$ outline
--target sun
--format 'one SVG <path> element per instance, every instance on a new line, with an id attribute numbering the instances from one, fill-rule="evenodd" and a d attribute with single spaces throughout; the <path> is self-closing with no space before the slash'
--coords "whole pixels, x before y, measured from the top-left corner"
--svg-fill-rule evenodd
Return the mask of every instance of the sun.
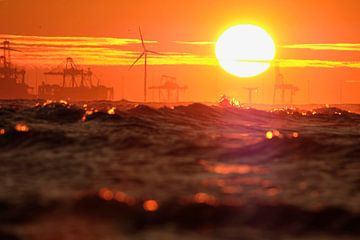
<path id="1" fill-rule="evenodd" d="M 229 73 L 239 77 L 252 77 L 260 74 L 267 70 L 270 66 L 270 61 L 274 59 L 276 50 L 274 41 L 270 35 L 263 29 L 255 25 L 245 24 L 234 26 L 228 29 L 221 35 L 216 44 L 215 50 L 218 61 L 222 68 Z"/>

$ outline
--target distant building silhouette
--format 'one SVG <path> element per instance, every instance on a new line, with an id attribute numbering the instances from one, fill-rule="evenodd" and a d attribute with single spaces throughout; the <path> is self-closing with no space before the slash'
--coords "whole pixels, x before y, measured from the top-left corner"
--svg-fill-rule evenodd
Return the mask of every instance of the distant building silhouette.
<path id="1" fill-rule="evenodd" d="M 171 76 L 163 75 L 161 79 L 162 83 L 158 86 L 152 86 L 148 88 L 151 90 L 158 91 L 158 101 L 160 102 L 164 101 L 169 102 L 179 102 L 180 98 L 180 91 L 184 95 L 186 90 L 189 88 L 186 86 L 181 86 L 177 84 L 177 82 L 176 78 Z"/>
<path id="2" fill-rule="evenodd" d="M 85 70 L 78 68 L 74 61 L 70 56 L 65 61 L 62 69 L 58 67 L 44 74 L 48 76 L 61 76 L 61 85 L 55 84 L 48 84 L 44 82 L 39 86 L 38 91 L 39 98 L 45 99 L 60 100 L 62 99 L 67 100 L 77 101 L 84 100 L 113 100 L 114 92 L 113 88 L 109 88 L 102 85 L 100 85 L 99 80 L 96 85 L 93 85 L 92 79 L 94 75 L 90 69 Z"/>
<path id="3" fill-rule="evenodd" d="M 285 100 L 286 91 L 289 91 L 290 95 L 289 101 L 288 103 L 292 104 L 293 102 L 293 97 L 296 92 L 300 89 L 292 84 L 290 84 L 286 83 L 284 76 L 280 71 L 280 68 L 279 63 L 275 63 L 275 82 L 274 89 L 273 102 L 275 105 L 278 90 L 280 90 L 281 94 L 281 104 L 286 104 L 286 98 Z"/>
<path id="4" fill-rule="evenodd" d="M 25 82 L 25 75 L 26 73 L 24 69 L 17 69 L 11 62 L 11 51 L 19 51 L 10 47 L 10 41 L 3 41 L 3 45 L 0 48 L 3 52 L 3 54 L 0 58 L 0 99 L 25 99 L 34 98 L 34 95 L 30 94 L 30 93 L 33 88 L 29 87 Z"/>
<path id="5" fill-rule="evenodd" d="M 253 92 L 255 91 L 257 94 L 258 88 L 254 88 L 248 87 L 247 88 L 243 88 L 248 91 L 248 104 L 251 105 L 253 104 Z"/>

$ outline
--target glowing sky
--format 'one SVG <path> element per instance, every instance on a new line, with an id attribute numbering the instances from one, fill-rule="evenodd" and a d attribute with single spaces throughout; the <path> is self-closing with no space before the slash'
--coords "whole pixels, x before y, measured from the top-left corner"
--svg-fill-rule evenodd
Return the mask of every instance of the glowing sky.
<path id="1" fill-rule="evenodd" d="M 158 0 L 149 1 L 89 0 L 59 0 L 55 1 L 35 0 L 0 0 L 0 39 L 10 39 L 14 47 L 22 51 L 13 55 L 14 62 L 28 68 L 28 82 L 34 84 L 34 69 L 47 69 L 60 64 L 66 57 L 71 56 L 81 65 L 91 65 L 104 84 L 115 86 L 116 98 L 126 97 L 135 100 L 141 100 L 142 69 L 141 64 L 130 72 L 126 69 L 139 54 L 141 47 L 137 30 L 138 25 L 142 27 L 148 48 L 166 54 L 162 56 L 149 56 L 149 84 L 158 84 L 162 74 L 177 76 L 179 82 L 189 86 L 187 100 L 210 101 L 216 100 L 220 94 L 225 93 L 245 100 L 246 96 L 243 87 L 255 86 L 266 90 L 257 97 L 258 102 L 263 101 L 270 102 L 274 80 L 272 69 L 257 77 L 249 79 L 238 79 L 226 73 L 219 67 L 214 54 L 214 42 L 227 27 L 241 23 L 252 23 L 263 27 L 272 35 L 277 45 L 277 57 L 280 61 L 283 73 L 288 81 L 298 86 L 300 90 L 294 101 L 299 103 L 308 102 L 330 103 L 335 102 L 360 102 L 360 15 L 360 3 L 354 0 L 334 1 L 330 0 L 310 1 L 246 1 L 238 0 L 216 1 L 194 0 L 190 1 Z M 44 80 L 36 72 L 38 81 Z M 342 92 L 338 93 L 340 85 Z"/>

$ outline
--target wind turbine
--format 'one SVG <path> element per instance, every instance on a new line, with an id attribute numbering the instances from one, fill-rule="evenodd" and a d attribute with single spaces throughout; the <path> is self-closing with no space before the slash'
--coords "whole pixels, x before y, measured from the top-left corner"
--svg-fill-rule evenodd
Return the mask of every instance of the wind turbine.
<path id="1" fill-rule="evenodd" d="M 143 57 L 144 57 L 144 102 L 148 101 L 147 100 L 147 60 L 148 54 L 162 55 L 164 55 L 157 52 L 153 51 L 147 49 L 145 45 L 141 30 L 140 26 L 139 28 L 139 32 L 141 40 L 143 51 L 140 55 L 135 61 L 129 68 L 130 71 L 136 63 Z"/>

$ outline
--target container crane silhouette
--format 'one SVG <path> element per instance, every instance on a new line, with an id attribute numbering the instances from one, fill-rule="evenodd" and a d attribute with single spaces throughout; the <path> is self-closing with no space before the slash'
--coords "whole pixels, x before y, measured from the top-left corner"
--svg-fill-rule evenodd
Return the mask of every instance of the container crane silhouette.
<path id="1" fill-rule="evenodd" d="M 67 57 L 64 62 L 57 67 L 50 71 L 43 73 L 47 76 L 58 76 L 62 77 L 62 85 L 52 84 L 46 84 L 44 81 L 38 88 L 38 94 L 40 98 L 49 99 L 62 99 L 78 101 L 79 100 L 113 100 L 114 92 L 113 88 L 109 88 L 100 84 L 98 80 L 97 85 L 93 85 L 92 79 L 94 75 L 90 68 L 86 70 L 79 68 L 71 57 Z"/>
<path id="2" fill-rule="evenodd" d="M 74 61 L 71 57 L 67 57 L 65 61 L 65 65 L 64 63 L 65 68 L 61 69 L 59 67 L 52 70 L 43 74 L 47 75 L 58 76 L 62 76 L 63 78 L 62 87 L 82 87 L 87 86 L 91 87 L 92 85 L 92 76 L 93 74 L 89 68 L 87 71 L 78 68 Z M 80 76 L 80 82 L 78 83 L 77 77 L 78 79 Z M 70 81 L 68 80 L 70 77 Z"/>
<path id="3" fill-rule="evenodd" d="M 280 71 L 280 67 L 278 62 L 276 62 L 275 65 L 275 83 L 274 87 L 273 104 L 277 103 L 276 102 L 276 98 L 278 90 L 282 91 L 281 92 L 281 104 L 285 104 L 285 100 L 286 91 L 288 91 L 290 92 L 290 96 L 289 103 L 292 104 L 293 102 L 293 97 L 298 90 L 299 92 L 299 88 L 291 84 L 286 83 L 284 76 Z"/>
<path id="4" fill-rule="evenodd" d="M 162 84 L 157 86 L 152 86 L 148 88 L 151 90 L 158 90 L 158 98 L 160 103 L 164 92 L 167 98 L 167 102 L 170 102 L 172 99 L 179 103 L 180 96 L 180 92 L 183 92 L 184 95 L 185 93 L 188 88 L 186 85 L 182 86 L 181 86 L 177 83 L 177 79 L 174 77 L 166 75 L 162 75 L 162 76 L 161 80 Z"/>
<path id="5" fill-rule="evenodd" d="M 14 49 L 10 47 L 10 42 L 6 40 L 2 42 L 2 46 L 0 46 L 0 50 L 2 50 L 3 54 L 0 58 L 0 98 L 5 99 L 19 99 L 32 98 L 35 96 L 31 94 L 30 95 L 29 90 L 33 90 L 33 88 L 28 86 L 25 82 L 25 73 L 26 73 L 24 69 L 19 69 L 11 63 L 11 52 L 21 52 L 21 51 Z"/>
<path id="6" fill-rule="evenodd" d="M 258 88 L 254 88 L 248 87 L 243 89 L 247 90 L 248 94 L 248 99 L 249 105 L 252 105 L 253 101 L 252 102 L 253 98 L 253 92 L 255 91 L 257 94 Z"/>

